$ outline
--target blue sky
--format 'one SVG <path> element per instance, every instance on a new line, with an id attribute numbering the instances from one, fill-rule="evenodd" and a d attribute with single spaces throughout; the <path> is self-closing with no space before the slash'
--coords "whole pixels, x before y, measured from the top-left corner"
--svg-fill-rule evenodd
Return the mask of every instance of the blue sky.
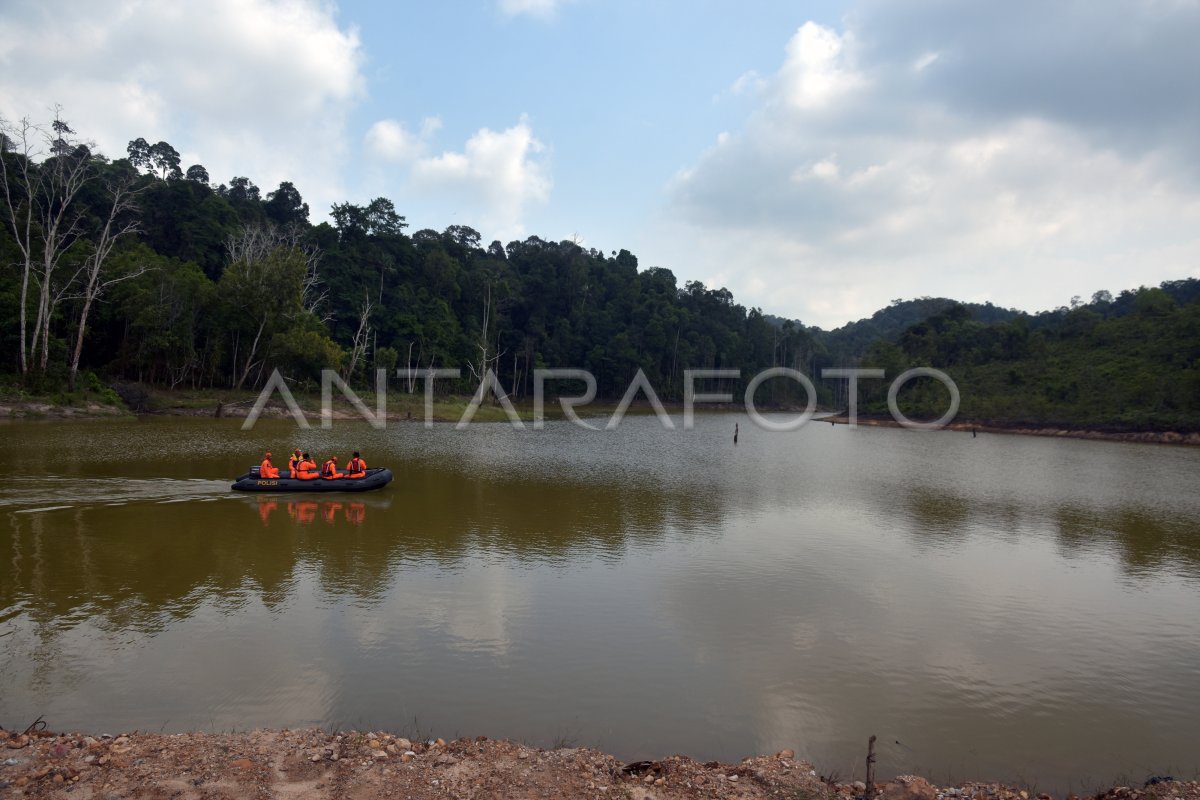
<path id="1" fill-rule="evenodd" d="M 1065 304 L 1074 296 L 1200 275 L 1200 147 L 1200 0 L 1064 0 L 1049 5 L 1038 0 L 865 0 L 746 3 L 600 0 L 481 0 L 441 3 L 323 2 L 319 0 L 63 0 L 6 0 L 0 34 L 0 116 L 45 120 L 56 102 L 77 131 L 116 157 L 133 137 L 168 141 L 219 181 L 246 174 L 266 192 L 291 179 L 321 220 L 332 203 L 389 196 L 415 229 L 465 223 L 491 239 L 580 237 L 586 247 L 633 250 L 643 266 L 668 266 L 681 279 L 730 288 L 739 302 L 829 328 L 863 317 L 896 298 L 942 295 L 1036 311 Z"/>
<path id="2" fill-rule="evenodd" d="M 424 118 L 436 117 L 442 123 L 430 147 L 454 149 L 482 127 L 503 131 L 525 119 L 545 149 L 539 157 L 553 173 L 552 199 L 530 211 L 524 230 L 546 238 L 583 237 L 586 245 L 610 249 L 631 246 L 630 238 L 661 201 L 671 177 L 748 114 L 749 102 L 729 91 L 735 79 L 750 70 L 773 71 L 789 34 L 814 15 L 835 20 L 841 4 L 761 3 L 749 18 L 738 3 L 549 3 L 545 12 L 507 13 L 497 4 L 452 3 L 382 8 L 367 2 L 341 3 L 337 18 L 359 25 L 370 97 L 354 112 L 357 125 L 365 130 L 379 118 L 396 118 L 415 131 Z M 419 196 L 403 198 L 395 181 L 371 181 L 377 162 L 362 162 L 363 184 L 392 190 L 417 225 L 445 228 L 453 203 L 434 208 Z"/>

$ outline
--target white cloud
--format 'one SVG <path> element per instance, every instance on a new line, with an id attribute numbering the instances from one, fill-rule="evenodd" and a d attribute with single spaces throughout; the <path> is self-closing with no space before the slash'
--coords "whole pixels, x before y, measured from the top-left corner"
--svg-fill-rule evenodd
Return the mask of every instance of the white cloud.
<path id="1" fill-rule="evenodd" d="M 186 164 L 202 162 L 216 181 L 246 174 L 267 192 L 283 180 L 295 180 L 314 209 L 325 208 L 342 194 L 340 174 L 346 115 L 364 94 L 360 47 L 356 31 L 338 26 L 332 6 L 317 0 L 213 0 L 204 4 L 98 0 L 59 4 L 51 15 L 42 3 L 20 0 L 6 4 L 4 32 L 0 34 L 0 114 L 45 119 L 49 106 L 62 104 L 65 118 L 110 157 L 122 157 L 129 139 L 167 140 L 183 154 Z"/>
<path id="2" fill-rule="evenodd" d="M 428 141 L 441 126 L 441 120 L 435 116 L 424 119 L 419 133 L 410 133 L 402 122 L 390 119 L 380 120 L 373 124 L 364 137 L 364 143 L 369 153 L 379 159 L 395 162 L 411 162 L 426 153 Z"/>
<path id="3" fill-rule="evenodd" d="M 412 170 L 412 182 L 418 190 L 427 193 L 451 195 L 463 207 L 477 213 L 482 224 L 500 237 L 517 237 L 523 234 L 522 217 L 528 205 L 548 200 L 552 184 L 548 164 L 542 156 L 546 147 L 535 138 L 527 120 L 523 117 L 517 125 L 499 132 L 484 127 L 468 139 L 461 152 L 447 151 L 441 154 L 417 159 Z"/>
<path id="4" fill-rule="evenodd" d="M 787 57 L 777 77 L 787 101 L 799 109 L 818 109 L 834 101 L 841 95 L 863 85 L 865 79 L 852 67 L 846 39 L 833 31 L 810 21 L 805 23 L 791 39 L 786 48 Z"/>
<path id="5" fill-rule="evenodd" d="M 1153 115 L 1135 124 L 1148 132 L 1138 139 L 1121 106 L 1108 109 L 1114 125 L 1094 124 L 1086 112 L 1046 113 L 1014 96 L 1012 86 L 994 87 L 991 61 L 976 70 L 973 52 L 955 47 L 974 38 L 952 27 L 943 39 L 928 33 L 937 26 L 927 19 L 919 37 L 885 39 L 875 16 L 888 6 L 867 1 L 840 33 L 808 22 L 795 33 L 746 124 L 678 172 L 669 189 L 670 203 L 642 251 L 647 264 L 683 265 L 710 283 L 729 286 L 740 302 L 828 327 L 867 315 L 897 296 L 946 295 L 1038 310 L 1063 304 L 1070 296 L 1194 275 L 1200 256 L 1200 189 L 1195 158 L 1183 148 L 1189 117 L 1164 104 L 1160 116 L 1172 124 L 1156 128 Z M 1060 82 L 1090 58 L 1088 47 L 1074 47 L 1066 63 L 1052 64 L 1056 43 L 1011 24 L 1010 51 L 1056 69 L 1040 78 Z M 1146 61 L 1190 59 L 1161 46 L 1139 54 Z M 1144 79 L 1157 94 L 1157 80 L 1128 69 L 1131 92 Z M 1197 106 L 1196 88 L 1188 86 L 1176 99 L 1179 105 Z M 979 90 L 966 104 L 974 70 L 985 73 Z M 954 12 L 960 5 L 929 0 L 924 5 Z M 1123 125 L 1119 142 L 1109 133 Z M 1030 96 L 1047 90 L 1030 86 Z"/>
<path id="6" fill-rule="evenodd" d="M 498 7 L 505 15 L 514 16 L 524 14 L 535 16 L 546 17 L 551 15 L 568 0 L 498 0 Z"/>
<path id="7" fill-rule="evenodd" d="M 749 70 L 738 77 L 730 87 L 731 93 L 735 95 L 752 94 L 756 94 L 766 87 L 767 81 L 760 76 L 755 70 Z"/>
<path id="8" fill-rule="evenodd" d="M 913 64 L 913 68 L 918 72 L 926 69 L 935 63 L 939 59 L 939 54 L 935 52 L 927 52 L 918 57 Z"/>

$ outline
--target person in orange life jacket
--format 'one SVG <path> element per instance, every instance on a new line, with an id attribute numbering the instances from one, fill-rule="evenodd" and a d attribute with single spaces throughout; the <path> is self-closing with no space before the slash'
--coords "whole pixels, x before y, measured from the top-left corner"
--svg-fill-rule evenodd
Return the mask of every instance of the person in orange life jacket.
<path id="1" fill-rule="evenodd" d="M 303 457 L 298 466 L 294 476 L 301 480 L 311 480 L 316 479 L 320 476 L 317 466 L 308 453 L 304 453 Z"/>
<path id="2" fill-rule="evenodd" d="M 360 478 L 365 477 L 367 467 L 366 463 L 360 456 L 359 452 L 355 451 L 347 466 L 346 478 Z"/>
<path id="3" fill-rule="evenodd" d="M 289 468 L 291 477 L 296 478 L 300 463 L 303 460 L 301 450 L 296 448 L 289 459 Z"/>
<path id="4" fill-rule="evenodd" d="M 259 478 L 278 479 L 280 476 L 279 470 L 272 465 L 271 461 L 272 455 L 270 452 L 266 452 L 263 460 L 260 465 L 260 469 Z"/>
<path id="5" fill-rule="evenodd" d="M 337 458 L 334 456 L 328 459 L 323 465 L 321 469 L 321 477 L 324 479 L 339 479 L 343 477 L 342 473 L 338 472 L 337 467 Z"/>

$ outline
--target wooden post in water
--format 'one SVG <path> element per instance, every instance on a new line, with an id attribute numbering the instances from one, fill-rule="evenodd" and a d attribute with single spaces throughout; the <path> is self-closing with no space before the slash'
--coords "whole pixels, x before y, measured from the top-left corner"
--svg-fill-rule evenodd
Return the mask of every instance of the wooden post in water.
<path id="1" fill-rule="evenodd" d="M 738 434 L 739 428 L 738 423 L 735 423 L 735 433 L 733 439 L 735 446 L 738 442 Z"/>
<path id="2" fill-rule="evenodd" d="M 864 798 L 871 800 L 874 795 L 874 767 L 876 759 L 875 749 L 876 735 L 871 735 L 868 742 L 868 753 L 866 759 L 866 774 Z"/>

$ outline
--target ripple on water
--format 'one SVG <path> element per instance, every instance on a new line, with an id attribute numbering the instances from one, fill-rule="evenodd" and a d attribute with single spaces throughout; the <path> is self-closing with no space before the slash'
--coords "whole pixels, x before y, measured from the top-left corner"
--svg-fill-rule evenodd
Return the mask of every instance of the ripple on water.
<path id="1" fill-rule="evenodd" d="M 15 513 L 41 513 L 93 506 L 116 506 L 139 502 L 174 503 L 227 498 L 230 494 L 228 480 L 173 479 L 168 477 L 148 478 L 100 477 L 78 478 L 47 476 L 42 478 L 20 477 L 5 480 L 0 488 L 0 509 L 7 509 Z"/>
<path id="2" fill-rule="evenodd" d="M 501 426 L 310 430 L 266 422 L 250 434 L 210 421 L 18 430 L 0 443 L 0 458 L 28 477 L 53 462 L 54 476 L 0 482 L 0 602 L 0 695 L 15 716 L 44 713 L 68 727 L 172 729 L 310 724 L 409 726 L 536 738 L 581 726 L 579 738 L 627 757 L 675 751 L 730 759 L 791 745 L 833 767 L 860 763 L 864 735 L 878 731 L 889 764 L 1009 778 L 1018 765 L 1050 787 L 1073 775 L 1194 758 L 1200 702 L 1200 491 L 1200 451 L 1011 437 L 970 437 L 824 425 L 777 437 L 757 430 L 739 415 L 698 417 L 695 431 L 664 432 L 653 419 L 630 418 L 615 432 L 591 434 L 561 423 L 521 434 Z M 319 452 L 361 449 L 397 473 L 390 489 L 357 500 L 236 497 L 227 484 L 265 449 L 294 444 Z M 729 442 L 734 420 L 742 422 L 740 445 Z"/>

